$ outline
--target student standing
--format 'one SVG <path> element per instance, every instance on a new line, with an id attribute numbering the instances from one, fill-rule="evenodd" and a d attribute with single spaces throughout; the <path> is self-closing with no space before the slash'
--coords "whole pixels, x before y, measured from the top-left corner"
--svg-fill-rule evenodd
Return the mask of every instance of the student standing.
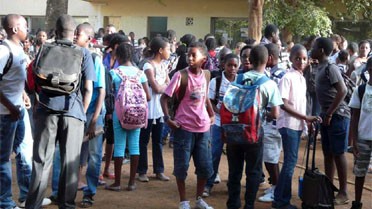
<path id="1" fill-rule="evenodd" d="M 181 72 L 177 72 L 173 77 L 170 83 L 161 98 L 161 103 L 164 114 L 164 120 L 174 131 L 174 146 L 173 150 L 174 162 L 174 174 L 176 178 L 180 202 L 179 209 L 191 209 L 190 204 L 186 196 L 186 186 L 185 182 L 189 166 L 189 162 L 192 156 L 196 169 L 197 180 L 196 203 L 196 208 L 203 209 L 214 209 L 201 198 L 207 180 L 213 173 L 212 161 L 210 143 L 210 125 L 214 123 L 214 113 L 209 99 L 207 98 L 208 94 L 208 82 L 206 74 L 201 67 L 206 60 L 207 56 L 207 49 L 205 45 L 198 42 L 190 43 L 187 57 L 189 66 L 185 70 L 188 76 L 187 85 L 184 96 L 179 105 L 174 118 L 170 118 L 167 104 L 169 99 L 180 90 L 181 80 Z"/>
<path id="2" fill-rule="evenodd" d="M 333 44 L 331 39 L 321 37 L 316 40 L 312 48 L 311 55 L 312 58 L 318 60 L 319 63 L 315 80 L 316 94 L 321 107 L 321 115 L 323 118 L 323 122 L 320 129 L 322 140 L 322 146 L 324 158 L 325 173 L 332 183 L 333 181 L 336 165 L 339 181 L 339 191 L 335 199 L 335 205 L 346 204 L 349 202 L 347 191 L 347 162 L 345 154 L 348 143 L 348 134 L 350 119 L 350 109 L 344 99 L 347 93 L 347 89 L 339 69 L 336 65 L 329 64 L 328 57 L 331 53 L 333 48 Z M 328 77 L 326 71 L 328 69 Z"/>

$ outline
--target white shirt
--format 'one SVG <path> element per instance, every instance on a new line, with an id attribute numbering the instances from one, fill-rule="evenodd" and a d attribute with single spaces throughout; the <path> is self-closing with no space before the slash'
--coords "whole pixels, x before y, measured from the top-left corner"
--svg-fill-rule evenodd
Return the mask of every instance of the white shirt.
<path id="1" fill-rule="evenodd" d="M 161 94 L 158 94 L 154 92 L 150 85 L 149 91 L 151 95 L 151 99 L 148 103 L 148 119 L 157 119 L 164 116 L 161 106 L 160 101 Z M 164 85 L 165 81 L 166 81 L 167 71 L 165 64 L 162 62 L 160 67 L 156 66 L 156 70 L 155 68 L 154 73 L 155 81 L 156 81 L 158 85 Z M 145 63 L 143 67 L 144 72 L 149 69 L 153 69 L 155 67 L 149 63 Z"/>
<path id="2" fill-rule="evenodd" d="M 371 130 L 372 118 L 372 86 L 368 84 L 367 83 L 366 88 L 362 102 L 361 102 L 359 97 L 358 88 L 355 89 L 352 95 L 351 99 L 349 103 L 349 107 L 357 109 L 360 109 L 360 117 L 358 125 L 358 139 L 372 141 L 372 134 Z"/>
<path id="3" fill-rule="evenodd" d="M 17 45 L 12 42 L 8 40 L 3 40 L 10 46 L 13 56 L 13 61 L 11 66 L 9 70 L 2 78 L 0 82 L 0 90 L 6 98 L 8 98 L 13 105 L 18 106 L 24 107 L 24 103 L 22 97 L 25 85 L 26 77 L 26 71 L 27 57 L 23 50 L 23 48 L 19 45 Z M 2 74 L 5 66 L 10 55 L 7 47 L 3 45 L 0 45 L 0 74 Z M 10 114 L 10 111 L 4 106 L 0 103 L 0 115 Z"/>
<path id="4" fill-rule="evenodd" d="M 222 76 L 220 88 L 218 94 L 219 94 L 218 101 L 217 106 L 216 104 L 217 109 L 220 109 L 222 102 L 222 98 L 223 98 L 226 91 L 231 82 L 225 77 L 224 73 L 222 73 Z M 210 81 L 209 88 L 209 96 L 208 94 L 209 99 L 210 99 L 214 100 L 216 95 L 216 78 L 214 78 Z M 215 125 L 220 126 L 221 126 L 221 122 L 220 115 L 219 113 L 215 113 Z"/>

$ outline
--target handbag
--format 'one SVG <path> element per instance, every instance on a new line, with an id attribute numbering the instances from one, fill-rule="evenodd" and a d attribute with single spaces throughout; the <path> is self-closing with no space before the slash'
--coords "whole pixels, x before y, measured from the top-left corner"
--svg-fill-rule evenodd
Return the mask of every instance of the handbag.
<path id="1" fill-rule="evenodd" d="M 307 143 L 307 147 L 306 166 L 305 171 L 302 182 L 302 192 L 301 190 L 302 208 L 305 209 L 334 209 L 334 192 L 338 190 L 332 183 L 325 174 L 319 171 L 319 169 L 315 167 L 316 140 L 316 137 L 319 131 L 319 122 L 315 122 L 311 124 L 314 128 L 315 125 L 315 131 L 309 135 L 309 139 Z M 310 151 L 310 139 L 312 138 L 314 142 L 314 146 L 312 156 L 312 164 L 310 169 L 308 165 Z"/>

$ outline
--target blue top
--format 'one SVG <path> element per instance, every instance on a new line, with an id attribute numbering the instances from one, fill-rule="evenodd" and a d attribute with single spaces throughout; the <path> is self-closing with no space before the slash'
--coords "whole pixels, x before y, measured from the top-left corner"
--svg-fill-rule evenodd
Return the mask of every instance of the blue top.
<path id="1" fill-rule="evenodd" d="M 55 96 L 50 96 L 46 94 L 42 91 L 39 93 L 39 97 L 40 103 L 45 105 L 38 105 L 37 113 L 46 114 L 51 113 L 49 112 L 56 113 L 61 113 L 65 116 L 70 116 L 86 122 L 86 115 L 84 111 L 83 101 L 81 87 L 77 91 L 69 95 Z M 81 48 L 83 52 L 83 60 L 81 68 L 82 72 L 82 79 L 79 85 L 83 86 L 85 80 L 95 81 L 95 74 L 92 56 L 89 50 L 85 48 Z"/>
<path id="2" fill-rule="evenodd" d="M 96 80 L 97 81 L 93 82 L 93 92 L 92 96 L 91 101 L 87 110 L 87 113 L 94 113 L 96 108 L 96 103 L 99 95 L 99 91 L 101 88 L 105 88 L 105 68 L 103 64 L 102 65 L 101 57 L 97 55 L 96 56 L 93 61 L 94 61 L 94 66 L 95 70 Z M 103 112 L 105 112 L 105 107 L 103 102 L 102 111 Z"/>

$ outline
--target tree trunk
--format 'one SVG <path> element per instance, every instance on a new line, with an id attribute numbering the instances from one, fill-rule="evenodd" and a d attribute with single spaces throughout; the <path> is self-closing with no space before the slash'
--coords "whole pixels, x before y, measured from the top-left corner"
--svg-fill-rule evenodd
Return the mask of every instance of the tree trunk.
<path id="1" fill-rule="evenodd" d="M 256 40 L 256 44 L 258 41 L 259 43 L 262 36 L 262 22 L 263 12 L 264 0 L 248 0 L 249 7 L 249 11 L 248 34 L 249 38 L 252 38 Z"/>
<path id="2" fill-rule="evenodd" d="M 45 29 L 47 32 L 55 28 L 55 25 L 58 18 L 60 16 L 63 14 L 67 14 L 68 10 L 68 0 L 47 0 L 46 12 L 45 25 Z"/>

